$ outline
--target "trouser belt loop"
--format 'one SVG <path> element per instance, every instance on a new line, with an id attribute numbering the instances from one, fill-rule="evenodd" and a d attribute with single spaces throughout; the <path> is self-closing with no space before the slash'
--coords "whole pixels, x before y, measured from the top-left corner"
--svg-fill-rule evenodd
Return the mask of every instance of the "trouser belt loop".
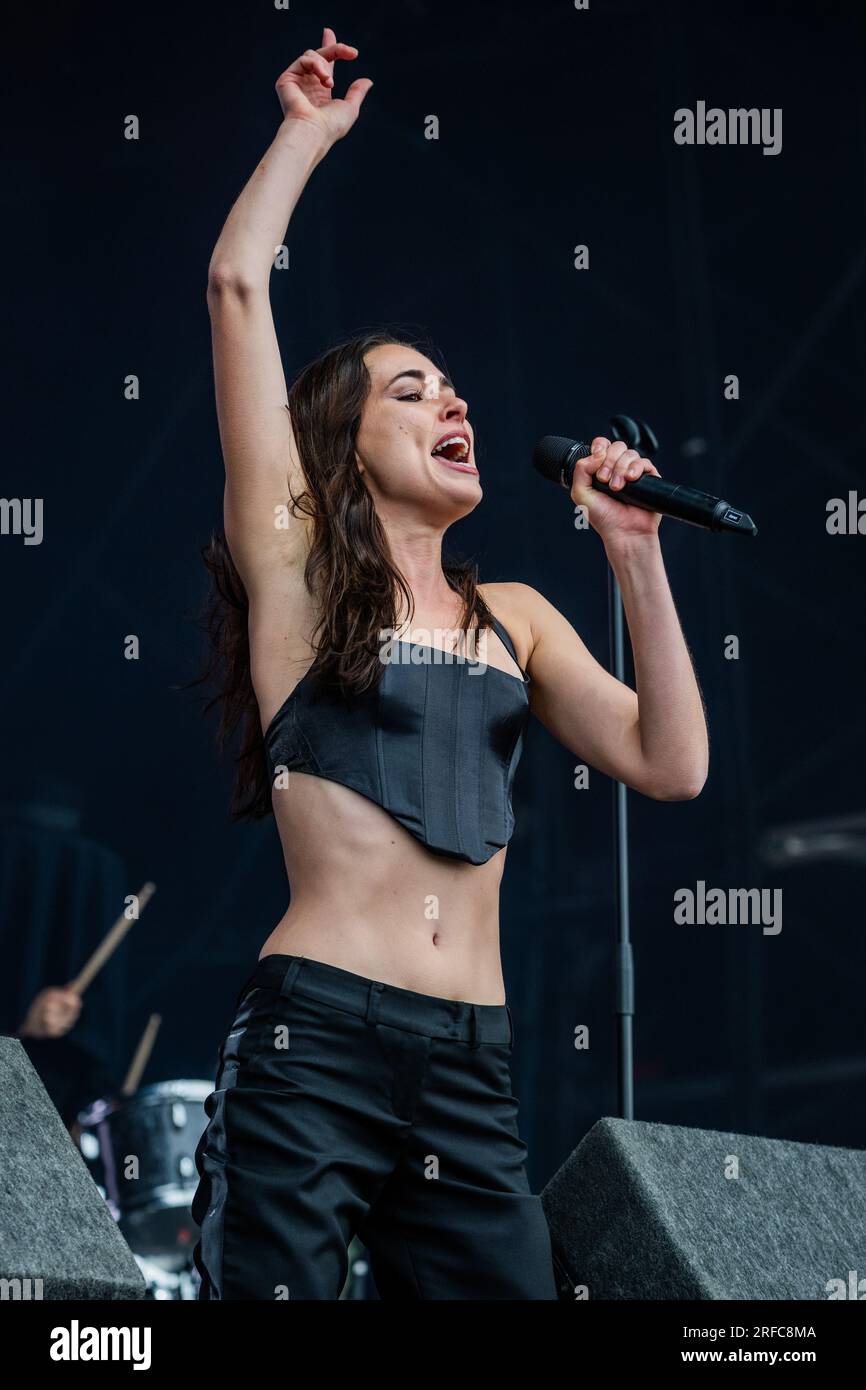
<path id="1" fill-rule="evenodd" d="M 478 1024 L 478 1012 L 476 1004 L 470 1004 L 470 1047 L 475 1048 L 480 1047 L 480 1042 Z"/>
<path id="2" fill-rule="evenodd" d="M 514 1031 L 512 1013 L 509 1005 L 506 1003 L 507 1016 L 509 1025 L 509 1046 L 513 1046 L 514 1036 Z"/>
<path id="3" fill-rule="evenodd" d="M 365 1018 L 366 1023 L 372 1025 L 376 1024 L 378 1020 L 382 993 L 384 988 L 384 984 L 380 982 L 372 982 L 368 994 L 368 1003 Z"/>
<path id="4" fill-rule="evenodd" d="M 281 997 L 286 998 L 290 997 L 303 962 L 302 958 L 296 958 L 291 961 L 285 973 L 281 987 L 280 992 Z"/>

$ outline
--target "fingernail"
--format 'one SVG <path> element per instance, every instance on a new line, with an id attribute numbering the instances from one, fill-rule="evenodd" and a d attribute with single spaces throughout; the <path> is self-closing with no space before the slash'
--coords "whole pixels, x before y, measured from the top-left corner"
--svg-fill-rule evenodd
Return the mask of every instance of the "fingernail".
<path id="1" fill-rule="evenodd" d="M 609 466 L 604 466 L 598 470 L 598 474 L 599 478 L 603 480 L 607 480 L 610 476 L 611 470 Z"/>

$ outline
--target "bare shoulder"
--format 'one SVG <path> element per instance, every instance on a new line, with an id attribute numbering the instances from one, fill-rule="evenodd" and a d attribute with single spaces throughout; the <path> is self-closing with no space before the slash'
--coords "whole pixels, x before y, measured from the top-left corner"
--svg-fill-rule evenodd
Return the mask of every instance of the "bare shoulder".
<path id="1" fill-rule="evenodd" d="M 552 607 L 540 593 L 529 585 L 515 581 L 479 584 L 478 589 L 491 611 L 507 630 L 514 643 L 520 666 L 526 669 L 543 624 L 545 613 L 551 611 Z"/>

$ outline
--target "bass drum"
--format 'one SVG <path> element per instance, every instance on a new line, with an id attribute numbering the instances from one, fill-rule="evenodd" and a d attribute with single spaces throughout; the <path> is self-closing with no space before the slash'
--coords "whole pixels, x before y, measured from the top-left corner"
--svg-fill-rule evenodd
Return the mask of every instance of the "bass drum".
<path id="1" fill-rule="evenodd" d="M 147 1086 L 129 1097 L 107 1097 L 93 1103 L 78 1115 L 80 1151 L 134 1255 L 165 1271 L 179 1272 L 189 1268 L 198 1230 L 189 1210 L 199 1180 L 194 1157 L 197 1143 L 207 1124 L 204 1101 L 214 1088 L 211 1082 L 178 1079 Z"/>

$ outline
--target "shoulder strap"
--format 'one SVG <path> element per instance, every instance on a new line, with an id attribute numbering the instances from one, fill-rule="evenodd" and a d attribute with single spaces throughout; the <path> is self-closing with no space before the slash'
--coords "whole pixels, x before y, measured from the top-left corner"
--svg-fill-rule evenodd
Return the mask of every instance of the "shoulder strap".
<path id="1" fill-rule="evenodd" d="M 513 642 L 507 631 L 498 619 L 491 614 L 492 618 L 493 626 L 495 630 L 517 665 L 518 669 L 522 671 Z"/>

